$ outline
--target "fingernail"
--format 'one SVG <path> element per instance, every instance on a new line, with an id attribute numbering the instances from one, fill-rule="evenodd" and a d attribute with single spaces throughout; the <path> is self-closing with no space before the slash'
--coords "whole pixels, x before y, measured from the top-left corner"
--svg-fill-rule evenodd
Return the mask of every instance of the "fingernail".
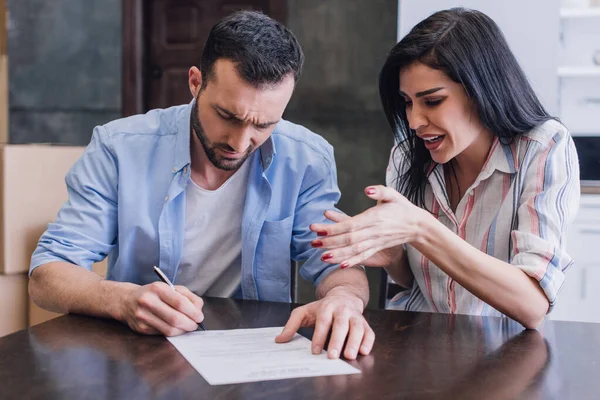
<path id="1" fill-rule="evenodd" d="M 338 358 L 339 354 L 337 350 L 334 349 L 329 352 L 330 358 Z"/>
<path id="2" fill-rule="evenodd" d="M 312 348 L 313 354 L 320 354 L 322 349 L 318 346 L 315 346 Z"/>
<path id="3" fill-rule="evenodd" d="M 345 269 L 345 268 L 349 267 L 349 263 L 345 262 L 341 264 L 340 267 L 341 269 Z"/>
<path id="4" fill-rule="evenodd" d="M 366 193 L 370 195 L 375 194 L 376 190 L 376 189 L 372 187 L 368 187 L 367 189 L 366 187 Z"/>
<path id="5" fill-rule="evenodd" d="M 332 258 L 333 256 L 331 255 L 333 254 L 328 253 L 324 254 L 321 258 L 323 260 L 327 260 Z"/>
<path id="6" fill-rule="evenodd" d="M 370 348 L 367 346 L 365 345 L 361 347 L 361 352 L 366 355 L 367 354 L 370 352 Z"/>
<path id="7" fill-rule="evenodd" d="M 323 242 L 319 240 L 315 240 L 312 242 L 312 246 L 315 247 L 321 247 L 323 246 Z"/>
<path id="8" fill-rule="evenodd" d="M 317 234 L 319 236 L 327 236 L 327 232 L 325 231 L 318 231 Z"/>
<path id="9" fill-rule="evenodd" d="M 349 358 L 355 359 L 357 355 L 357 351 L 356 348 L 348 348 L 348 352 L 350 357 Z"/>

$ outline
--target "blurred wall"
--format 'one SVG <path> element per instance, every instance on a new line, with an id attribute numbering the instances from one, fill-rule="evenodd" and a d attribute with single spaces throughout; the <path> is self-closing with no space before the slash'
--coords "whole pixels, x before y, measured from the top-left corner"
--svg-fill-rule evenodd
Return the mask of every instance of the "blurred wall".
<path id="1" fill-rule="evenodd" d="M 57 143 L 73 145 L 85 145 L 89 143 L 94 126 L 105 123 L 121 116 L 121 0 L 6 0 L 10 14 L 8 34 L 10 125 L 9 130 L 9 143 Z"/>
<path id="2" fill-rule="evenodd" d="M 397 2 L 390 0 L 288 0 L 288 27 L 294 32 L 303 48 L 306 59 L 304 72 L 284 116 L 291 121 L 302 124 L 324 137 L 334 146 L 338 172 L 338 180 L 342 195 L 338 208 L 351 215 L 356 214 L 375 204 L 364 195 L 363 189 L 370 184 L 384 184 L 386 169 L 393 139 L 380 104 L 377 86 L 377 76 L 388 52 L 396 42 L 397 18 Z M 368 270 L 371 286 L 371 306 L 376 306 L 379 289 L 380 269 Z M 300 302 L 308 301 L 314 297 L 314 288 L 300 278 L 298 293 Z"/>

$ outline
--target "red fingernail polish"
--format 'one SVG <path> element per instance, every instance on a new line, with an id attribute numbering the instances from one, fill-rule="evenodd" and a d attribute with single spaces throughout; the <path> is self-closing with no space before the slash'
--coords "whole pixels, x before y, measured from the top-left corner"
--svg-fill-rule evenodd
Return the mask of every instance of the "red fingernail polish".
<path id="1" fill-rule="evenodd" d="M 324 254 L 321 258 L 323 260 L 327 260 L 332 258 L 333 256 L 331 254 L 327 253 L 328 254 Z"/>
<path id="2" fill-rule="evenodd" d="M 318 231 L 317 234 L 319 236 L 327 236 L 327 232 L 325 231 Z"/>
<path id="3" fill-rule="evenodd" d="M 315 247 L 322 247 L 323 245 L 322 241 L 318 240 L 316 240 L 312 242 L 312 246 Z"/>
<path id="4" fill-rule="evenodd" d="M 370 195 L 375 194 L 376 190 L 375 188 L 370 187 L 366 189 L 366 193 Z"/>
<path id="5" fill-rule="evenodd" d="M 341 269 L 345 269 L 345 268 L 349 267 L 349 263 L 345 262 L 341 264 L 340 267 Z"/>

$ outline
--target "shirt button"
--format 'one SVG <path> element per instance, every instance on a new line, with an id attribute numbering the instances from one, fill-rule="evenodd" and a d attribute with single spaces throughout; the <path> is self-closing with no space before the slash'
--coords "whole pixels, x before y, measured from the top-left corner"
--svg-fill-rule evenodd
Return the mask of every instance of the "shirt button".
<path id="1" fill-rule="evenodd" d="M 166 197 L 165 195 L 164 201 L 167 202 L 169 198 L 168 194 Z"/>
<path id="2" fill-rule="evenodd" d="M 175 166 L 173 169 L 174 174 L 176 171 L 177 173 L 177 169 Z"/>

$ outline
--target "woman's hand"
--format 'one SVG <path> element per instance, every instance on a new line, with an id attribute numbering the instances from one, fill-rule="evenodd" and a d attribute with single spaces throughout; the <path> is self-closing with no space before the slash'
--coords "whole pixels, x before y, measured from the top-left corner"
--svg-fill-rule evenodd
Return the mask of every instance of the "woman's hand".
<path id="1" fill-rule="evenodd" d="M 394 189 L 379 185 L 367 187 L 365 191 L 368 197 L 378 201 L 377 205 L 353 217 L 332 211 L 326 211 L 325 216 L 336 224 L 311 224 L 310 229 L 318 234 L 319 238 L 312 242 L 313 247 L 332 249 L 322 255 L 322 260 L 328 263 L 339 264 L 343 268 L 360 264 L 375 267 L 389 267 L 401 252 L 401 245 L 416 240 L 421 219 L 425 211 L 414 205 Z"/>

